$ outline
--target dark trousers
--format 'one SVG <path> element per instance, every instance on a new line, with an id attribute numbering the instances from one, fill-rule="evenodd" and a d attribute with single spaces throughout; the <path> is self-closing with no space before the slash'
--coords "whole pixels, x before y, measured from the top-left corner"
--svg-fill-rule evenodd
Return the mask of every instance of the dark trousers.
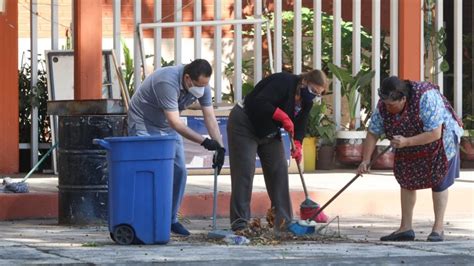
<path id="1" fill-rule="evenodd" d="M 230 217 L 232 229 L 237 230 L 245 227 L 251 217 L 250 204 L 252 192 L 253 179 L 255 172 L 256 155 L 258 154 L 262 166 L 266 188 L 272 205 L 275 209 L 275 223 L 276 227 L 285 227 L 292 221 L 292 212 L 291 201 L 289 192 L 288 169 L 288 163 L 285 157 L 284 149 L 282 141 L 279 136 L 270 138 L 257 138 L 256 134 L 250 121 L 244 111 L 240 106 L 236 105 L 230 113 L 227 127 L 228 141 L 228 146 L 230 158 L 231 184 L 232 189 L 230 207 Z"/>

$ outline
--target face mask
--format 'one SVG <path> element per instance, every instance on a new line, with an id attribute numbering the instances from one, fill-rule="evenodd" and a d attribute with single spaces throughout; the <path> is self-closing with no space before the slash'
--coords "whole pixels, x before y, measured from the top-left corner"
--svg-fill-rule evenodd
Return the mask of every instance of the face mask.
<path id="1" fill-rule="evenodd" d="M 314 100 L 313 98 L 313 103 L 321 103 L 322 97 L 321 95 L 315 95 Z"/>
<path id="2" fill-rule="evenodd" d="M 193 86 L 192 87 L 188 89 L 189 93 L 190 93 L 197 98 L 199 98 L 203 96 L 204 95 L 205 87 L 201 87 Z"/>
<path id="3" fill-rule="evenodd" d="M 313 101 L 313 100 L 317 95 L 312 92 L 308 87 L 302 87 L 300 92 L 301 98 L 305 101 Z"/>

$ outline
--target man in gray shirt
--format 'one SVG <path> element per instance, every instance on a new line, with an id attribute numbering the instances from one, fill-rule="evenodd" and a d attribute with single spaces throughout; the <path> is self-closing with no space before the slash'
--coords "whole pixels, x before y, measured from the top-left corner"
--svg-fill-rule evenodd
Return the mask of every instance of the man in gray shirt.
<path id="1" fill-rule="evenodd" d="M 147 77 L 132 97 L 128 115 L 129 135 L 145 136 L 150 135 L 165 135 L 178 133 L 174 166 L 171 232 L 186 236 L 191 233 L 178 221 L 177 215 L 184 193 L 187 175 L 183 143 L 183 137 L 200 144 L 208 150 L 216 151 L 212 166 L 220 171 L 224 162 L 225 151 L 217 121 L 214 113 L 209 82 L 212 71 L 211 65 L 205 59 L 195 59 L 191 64 L 160 68 Z M 211 138 L 205 138 L 187 126 L 180 118 L 180 112 L 197 100 L 200 102 L 205 124 Z"/>

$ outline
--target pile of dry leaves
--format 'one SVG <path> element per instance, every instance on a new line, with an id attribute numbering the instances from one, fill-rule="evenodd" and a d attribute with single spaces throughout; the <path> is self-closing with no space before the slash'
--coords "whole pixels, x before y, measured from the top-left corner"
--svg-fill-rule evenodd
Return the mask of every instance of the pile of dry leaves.
<path id="1" fill-rule="evenodd" d="M 282 242 L 295 241 L 325 241 L 342 239 L 339 232 L 328 231 L 326 226 L 326 230 L 317 230 L 317 233 L 301 236 L 296 236 L 286 231 L 285 223 L 278 225 L 275 224 L 275 213 L 273 208 L 267 211 L 266 218 L 266 223 L 262 223 L 261 218 L 255 218 L 251 220 L 248 227 L 244 230 L 236 232 L 237 235 L 241 235 L 246 237 L 251 240 L 250 245 L 277 245 Z"/>
<path id="2" fill-rule="evenodd" d="M 348 239 L 340 235 L 337 216 L 327 224 L 321 225 L 317 228 L 315 233 L 302 236 L 296 236 L 286 231 L 284 224 L 276 225 L 279 227 L 275 229 L 275 214 L 273 209 L 268 209 L 264 222 L 259 218 L 255 218 L 250 221 L 247 229 L 235 232 L 236 235 L 244 236 L 250 240 L 250 245 L 278 245 L 283 243 L 294 242 L 316 241 L 320 243 L 342 241 L 347 241 Z M 186 238 L 178 237 L 172 237 L 172 241 L 183 242 L 181 241 L 192 242 L 204 242 L 216 244 L 228 244 L 222 239 L 209 239 L 206 234 L 192 234 L 191 236 Z M 328 226 L 337 218 L 337 230 L 331 230 Z"/>

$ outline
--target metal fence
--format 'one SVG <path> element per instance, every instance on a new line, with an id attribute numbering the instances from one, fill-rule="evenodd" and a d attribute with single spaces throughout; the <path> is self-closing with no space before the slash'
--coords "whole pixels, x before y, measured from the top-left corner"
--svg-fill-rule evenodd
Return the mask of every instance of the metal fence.
<path id="1" fill-rule="evenodd" d="M 141 30 L 147 28 L 154 28 L 154 54 L 155 66 L 159 66 L 162 53 L 161 44 L 161 28 L 166 27 L 173 27 L 175 32 L 174 47 L 175 62 L 181 62 L 183 49 L 181 33 L 181 26 L 192 26 L 194 30 L 194 54 L 196 58 L 201 57 L 201 30 L 203 25 L 213 25 L 215 33 L 213 37 L 213 50 L 221 51 L 222 25 L 229 24 L 235 25 L 233 34 L 234 50 L 234 63 L 235 71 L 233 80 L 234 98 L 238 102 L 242 97 L 241 85 L 242 63 L 242 25 L 247 24 L 254 25 L 255 32 L 261 32 L 262 24 L 269 22 L 262 17 L 263 5 L 263 0 L 254 0 L 254 19 L 242 19 L 242 0 L 234 0 L 234 11 L 235 17 L 231 20 L 222 20 L 222 1 L 214 1 L 214 21 L 202 21 L 202 0 L 196 0 L 192 2 L 194 16 L 192 21 L 182 22 L 182 0 L 174 0 L 174 22 L 161 22 L 162 14 L 162 0 L 154 0 L 154 23 L 141 23 L 141 0 L 134 0 L 134 21 L 135 25 L 134 44 L 134 67 L 135 73 L 141 73 L 142 69 L 140 47 Z M 457 113 L 462 115 L 462 0 L 454 0 L 454 107 Z M 372 0 L 372 58 L 371 67 L 376 73 L 371 83 L 372 103 L 373 108 L 378 99 L 377 90 L 380 84 L 380 34 L 381 0 Z M 278 72 L 282 71 L 283 56 L 282 51 L 282 0 L 274 0 L 273 39 L 270 45 L 272 71 Z M 302 70 L 302 37 L 301 24 L 302 0 L 294 0 L 293 10 L 295 14 L 293 36 L 293 72 L 298 75 Z M 398 63 L 398 0 L 390 0 L 390 75 L 397 75 Z M 352 0 L 353 36 L 352 73 L 356 73 L 360 70 L 361 54 L 360 44 L 361 14 L 361 0 Z M 333 41 L 332 62 L 336 65 L 341 65 L 341 42 L 341 8 L 350 0 L 332 0 L 333 10 Z M 314 68 L 320 69 L 322 60 L 321 27 L 321 10 L 322 0 L 313 0 L 312 5 L 314 12 L 314 26 L 312 63 Z M 37 1 L 31 0 L 31 62 L 32 70 L 37 69 L 37 18 L 34 12 L 37 8 Z M 121 19 L 120 12 L 121 0 L 113 0 L 114 49 L 119 59 L 122 53 L 120 45 L 121 33 L 120 25 Z M 255 34 L 254 44 L 254 82 L 258 82 L 262 77 L 262 39 L 260 34 Z M 215 98 L 218 103 L 222 101 L 222 86 L 223 74 L 221 57 L 215 55 L 213 65 L 215 74 L 214 78 Z M 334 79 L 332 83 L 333 94 L 334 120 L 339 129 L 341 123 L 341 87 L 339 81 Z M 57 48 L 58 38 L 57 23 L 58 19 L 57 0 L 51 0 L 51 30 L 52 34 L 51 43 L 52 49 Z M 31 162 L 33 166 L 38 160 L 37 109 L 33 107 L 32 118 L 32 158 Z M 436 0 L 437 24 L 438 28 L 443 27 L 443 0 Z M 438 72 L 435 82 L 442 86 L 443 74 Z M 141 75 L 135 75 L 135 86 L 139 86 L 141 79 Z M 35 86 L 36 78 L 33 70 L 31 86 Z M 421 56 L 421 74 L 424 73 L 423 59 Z M 357 117 L 357 127 L 361 117 Z M 423 12 L 421 5 L 419 12 Z M 423 40 L 421 49 L 423 54 Z M 441 63 L 439 58 L 437 64 Z M 24 148 L 25 144 L 19 147 Z M 419 37 L 423 39 L 423 34 Z M 424 79 L 423 74 L 420 79 Z"/>

